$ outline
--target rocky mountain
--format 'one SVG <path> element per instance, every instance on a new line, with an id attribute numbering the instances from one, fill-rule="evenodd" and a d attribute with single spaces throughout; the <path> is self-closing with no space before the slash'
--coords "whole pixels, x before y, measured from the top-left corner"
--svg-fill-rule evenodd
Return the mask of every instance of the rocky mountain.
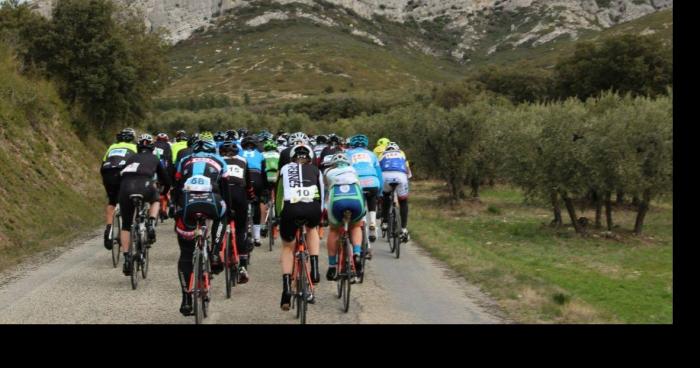
<path id="1" fill-rule="evenodd" d="M 328 27 L 353 27 L 353 34 L 366 37 L 379 45 L 384 45 L 387 35 L 356 28 L 357 22 L 339 24 L 320 11 L 330 5 L 342 8 L 351 15 L 366 20 L 385 19 L 407 27 L 419 30 L 425 37 L 405 40 L 405 43 L 428 54 L 439 55 L 449 55 L 458 60 L 468 60 L 475 55 L 489 55 L 499 50 L 541 45 L 559 39 L 577 39 L 582 32 L 602 30 L 672 6 L 673 0 L 313 0 L 115 0 L 118 4 L 142 11 L 146 22 L 152 29 L 163 28 L 168 31 L 170 39 L 174 43 L 187 39 L 198 29 L 215 25 L 221 17 L 251 8 L 269 8 L 266 12 L 246 21 L 250 27 L 262 26 L 272 20 L 287 20 L 297 18 L 304 18 Z M 50 10 L 58 0 L 32 0 L 33 5 L 43 14 L 50 15 Z M 280 5 L 307 5 L 303 8 L 291 9 Z"/>

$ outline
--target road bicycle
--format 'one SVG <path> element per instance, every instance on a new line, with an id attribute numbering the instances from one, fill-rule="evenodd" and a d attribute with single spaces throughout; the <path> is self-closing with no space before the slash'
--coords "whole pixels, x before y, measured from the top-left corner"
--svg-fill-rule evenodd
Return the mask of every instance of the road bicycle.
<path id="1" fill-rule="evenodd" d="M 195 230 L 195 246 L 193 254 L 193 271 L 191 275 L 189 292 L 192 296 L 193 308 L 193 313 L 195 317 L 195 324 L 201 324 L 206 317 L 211 295 L 210 291 L 211 269 L 209 258 L 209 244 L 210 240 L 207 234 L 207 230 L 206 217 L 200 213 L 195 214 L 197 222 L 197 226 Z"/>
<path id="2" fill-rule="evenodd" d="M 349 224 L 351 217 L 351 211 L 345 211 L 343 220 L 344 224 L 340 230 L 339 239 L 337 271 L 336 279 L 337 285 L 337 297 L 342 299 L 343 310 L 346 314 L 349 310 L 351 286 L 356 280 L 357 274 L 353 258 L 353 247 L 350 238 Z"/>
<path id="3" fill-rule="evenodd" d="M 305 226 L 308 220 L 296 220 L 295 223 L 297 227 L 295 241 L 294 255 L 295 259 L 293 264 L 292 275 L 292 308 L 296 308 L 296 318 L 299 318 L 301 324 L 306 324 L 307 316 L 307 310 L 309 298 L 313 295 L 314 286 L 311 277 L 308 263 L 310 258 L 306 245 L 306 230 Z"/>
<path id="4" fill-rule="evenodd" d="M 140 272 L 143 279 L 147 278 L 149 263 L 149 253 L 150 243 L 147 234 L 145 222 L 146 222 L 148 210 L 151 205 L 143 202 L 143 195 L 139 194 L 132 194 L 128 197 L 132 200 L 134 211 L 134 217 L 130 231 L 130 245 L 128 251 L 130 261 L 130 276 L 132 289 L 136 289 L 138 285 Z"/>
<path id="5" fill-rule="evenodd" d="M 120 208 L 119 204 L 117 204 L 114 211 L 112 223 L 112 227 L 110 235 L 110 240 L 112 243 L 112 248 L 111 252 L 113 265 L 114 269 L 118 266 L 121 253 L 121 241 L 120 237 L 121 223 L 121 215 Z"/>

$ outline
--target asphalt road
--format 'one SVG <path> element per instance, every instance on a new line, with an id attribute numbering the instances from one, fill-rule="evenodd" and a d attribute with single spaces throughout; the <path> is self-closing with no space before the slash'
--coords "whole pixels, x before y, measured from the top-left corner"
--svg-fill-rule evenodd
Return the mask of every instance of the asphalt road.
<path id="1" fill-rule="evenodd" d="M 90 238 L 42 255 L 0 275 L 0 323 L 11 324 L 194 324 L 194 317 L 183 317 L 179 312 L 181 297 L 177 273 L 179 251 L 171 220 L 158 226 L 158 240 L 151 250 L 149 278 L 140 281 L 137 290 L 131 290 L 130 279 L 122 274 L 121 267 L 112 268 L 111 253 L 102 246 L 101 232 L 94 233 Z M 401 259 L 395 259 L 386 242 L 380 239 L 374 245 L 374 258 L 368 262 L 365 283 L 352 285 L 350 312 L 343 313 L 340 299 L 335 298 L 336 284 L 325 280 L 327 261 L 324 241 L 320 255 L 322 280 L 317 286 L 316 304 L 309 305 L 308 324 L 481 324 L 504 323 L 493 303 L 476 288 L 453 274 L 443 265 L 430 257 L 413 243 L 402 244 Z M 225 299 L 223 272 L 213 279 L 213 295 L 206 324 L 298 324 L 294 310 L 285 313 L 279 307 L 281 288 L 281 272 L 279 264 L 279 241 L 271 253 L 263 238 L 263 246 L 255 249 L 250 270 L 251 282 L 234 287 L 232 299 Z"/>

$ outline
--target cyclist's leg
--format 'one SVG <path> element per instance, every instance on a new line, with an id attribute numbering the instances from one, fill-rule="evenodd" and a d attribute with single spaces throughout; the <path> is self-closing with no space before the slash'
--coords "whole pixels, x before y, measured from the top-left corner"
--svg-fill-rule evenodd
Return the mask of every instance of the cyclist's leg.
<path id="1" fill-rule="evenodd" d="M 180 308 L 180 312 L 184 315 L 190 315 L 192 312 L 192 296 L 188 293 L 190 278 L 193 271 L 193 266 L 192 261 L 195 244 L 194 237 L 194 228 L 186 225 L 181 216 L 181 211 L 176 218 L 176 228 L 178 243 L 180 250 L 180 256 L 178 260 L 178 278 L 180 282 L 182 297 L 182 302 Z"/>
<path id="2" fill-rule="evenodd" d="M 312 281 L 316 283 L 320 282 L 320 274 L 318 268 L 318 257 L 320 253 L 320 238 L 318 228 L 321 217 L 321 203 L 317 201 L 314 201 L 310 203 L 301 203 L 303 210 L 303 214 L 301 217 L 307 219 L 306 230 L 306 242 L 310 257 L 310 270 Z"/>
<path id="3" fill-rule="evenodd" d="M 282 247 L 280 256 L 283 284 L 282 296 L 280 305 L 283 310 L 288 311 L 291 305 L 291 277 L 294 261 L 294 250 L 296 226 L 294 222 L 296 206 L 286 202 L 280 216 L 280 236 L 282 240 Z"/>
<path id="4" fill-rule="evenodd" d="M 371 241 L 376 240 L 376 220 L 377 198 L 379 188 L 364 188 L 367 192 L 366 196 L 368 213 L 370 234 L 369 235 Z"/>
<path id="5" fill-rule="evenodd" d="M 388 218 L 389 209 L 391 204 L 391 200 L 390 196 L 391 192 L 391 188 L 389 184 L 390 180 L 389 181 L 389 176 L 387 173 L 383 173 L 383 184 L 382 193 L 383 197 L 382 202 L 382 211 L 383 215 L 382 226 L 382 230 L 386 230 L 389 224 L 385 220 L 389 219 Z"/>
<path id="6" fill-rule="evenodd" d="M 402 173 L 399 177 L 400 184 L 397 188 L 397 192 L 399 201 L 401 220 L 402 236 L 406 242 L 409 238 L 407 229 L 408 215 L 408 205 L 409 187 L 407 175 Z"/>
<path id="7" fill-rule="evenodd" d="M 253 207 L 253 240 L 256 246 L 260 246 L 261 202 L 261 197 L 265 187 L 266 177 L 259 173 L 250 173 L 251 179 L 255 193 L 256 198 L 256 202 L 253 202 L 252 209 Z"/>
<path id="8" fill-rule="evenodd" d="M 120 179 L 119 170 L 105 170 L 101 172 L 103 181 L 103 185 L 107 194 L 108 199 L 108 203 L 105 210 L 105 218 L 104 247 L 111 250 L 112 246 L 111 236 L 112 230 L 114 212 L 119 198 L 119 193 Z"/>
<path id="9" fill-rule="evenodd" d="M 159 195 L 158 191 L 155 186 L 151 186 L 145 190 L 144 196 L 144 200 L 150 203 L 148 214 L 148 219 L 146 224 L 148 233 L 149 240 L 154 243 L 156 239 L 155 227 L 155 223 L 159 212 Z"/>

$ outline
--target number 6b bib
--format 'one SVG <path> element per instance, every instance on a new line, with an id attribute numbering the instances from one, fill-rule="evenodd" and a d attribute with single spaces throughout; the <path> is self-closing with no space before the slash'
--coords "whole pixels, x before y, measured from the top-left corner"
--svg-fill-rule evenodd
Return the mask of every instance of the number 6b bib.
<path id="1" fill-rule="evenodd" d="M 190 178 L 186 181 L 183 189 L 186 191 L 207 192 L 212 191 L 211 179 L 205 176 L 201 175 L 195 175 Z"/>

